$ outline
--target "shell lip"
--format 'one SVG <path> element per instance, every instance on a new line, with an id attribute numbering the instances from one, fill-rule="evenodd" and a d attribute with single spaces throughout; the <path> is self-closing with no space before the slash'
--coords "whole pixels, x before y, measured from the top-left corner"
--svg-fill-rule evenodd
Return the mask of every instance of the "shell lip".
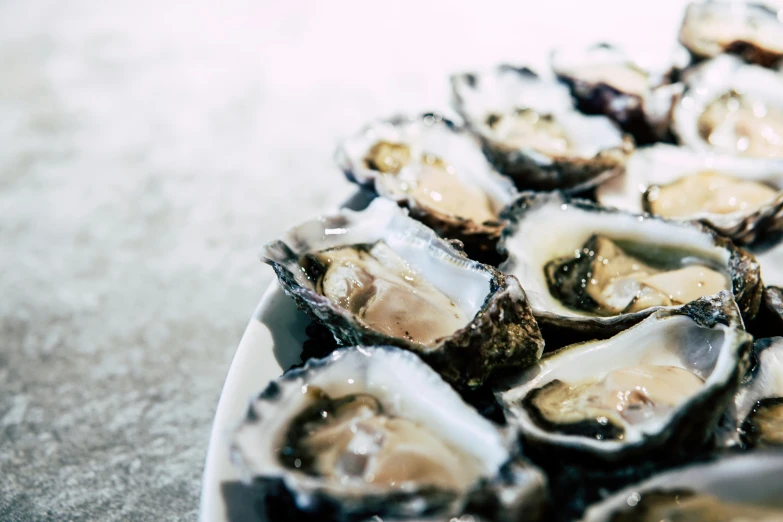
<path id="1" fill-rule="evenodd" d="M 779 496 L 783 482 L 783 452 L 772 450 L 762 450 L 749 453 L 731 453 L 706 457 L 694 463 L 689 463 L 661 473 L 639 483 L 628 486 L 598 502 L 588 507 L 580 522 L 609 522 L 614 515 L 633 506 L 649 491 L 674 491 L 683 489 L 700 493 L 714 494 L 719 492 L 719 496 L 743 496 L 745 492 L 751 492 L 754 488 L 774 486 L 772 490 Z"/>
<path id="2" fill-rule="evenodd" d="M 722 292 L 716 296 L 699 299 L 675 310 L 659 309 L 643 321 L 607 340 L 583 342 L 561 348 L 547 355 L 535 366 L 519 379 L 523 384 L 498 393 L 498 398 L 510 414 L 512 421 L 519 429 L 522 440 L 529 445 L 570 454 L 580 460 L 591 462 L 623 462 L 642 453 L 646 454 L 665 446 L 678 429 L 671 428 L 687 422 L 688 415 L 700 406 L 704 406 L 710 397 L 717 394 L 728 395 L 739 384 L 741 362 L 747 358 L 753 338 L 745 331 L 739 311 L 730 293 Z M 725 334 L 721 347 L 730 351 L 721 353 L 712 371 L 701 390 L 681 403 L 650 429 L 639 429 L 639 435 L 633 440 L 598 440 L 579 435 L 555 433 L 537 425 L 532 418 L 518 402 L 541 384 L 546 384 L 545 368 L 549 365 L 564 363 L 558 359 L 584 349 L 598 350 L 612 342 L 619 342 L 645 328 L 649 328 L 658 324 L 665 327 L 665 321 L 687 316 L 697 328 L 719 329 Z"/>

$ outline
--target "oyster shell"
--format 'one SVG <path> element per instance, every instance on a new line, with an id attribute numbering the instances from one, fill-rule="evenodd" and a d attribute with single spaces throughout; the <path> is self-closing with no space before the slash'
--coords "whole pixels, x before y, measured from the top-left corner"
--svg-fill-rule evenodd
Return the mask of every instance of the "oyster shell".
<path id="1" fill-rule="evenodd" d="M 735 155 L 757 164 L 746 168 L 763 172 L 783 173 L 783 77 L 773 71 L 744 63 L 736 57 L 723 55 L 701 64 L 688 72 L 684 79 L 686 87 L 683 95 L 674 107 L 672 130 L 682 144 L 695 149 Z"/>
<path id="2" fill-rule="evenodd" d="M 231 453 L 246 482 L 272 496 L 290 495 L 294 509 L 318 515 L 320 520 L 363 520 L 377 515 L 385 520 L 424 516 L 431 517 L 475 512 L 492 520 L 519 520 L 522 513 L 537 521 L 545 500 L 545 477 L 516 454 L 509 436 L 482 417 L 416 355 L 391 346 L 341 348 L 324 359 L 308 361 L 303 368 L 290 370 L 273 382 L 253 400 L 243 423 L 236 429 Z"/>
<path id="3" fill-rule="evenodd" d="M 734 409 L 731 413 L 732 428 L 723 442 L 725 446 L 734 446 L 740 444 L 744 447 L 769 446 L 783 446 L 783 336 L 758 340 L 754 344 L 755 365 L 735 397 Z"/>
<path id="4" fill-rule="evenodd" d="M 608 43 L 600 43 L 585 48 L 556 50 L 551 57 L 551 66 L 557 77 L 567 85 L 577 102 L 578 109 L 587 114 L 602 114 L 612 119 L 626 132 L 633 136 L 637 144 L 652 143 L 667 138 L 671 110 L 676 98 L 682 90 L 682 84 L 669 82 L 670 64 L 665 71 L 646 70 L 618 48 Z"/>
<path id="5" fill-rule="evenodd" d="M 714 57 L 724 53 L 740 55 L 746 61 L 768 67 L 777 66 L 783 56 L 783 25 L 774 10 L 760 3 L 712 0 L 704 2 L 693 2 L 687 7 L 680 31 L 679 40 L 691 53 L 696 60 Z"/>
<path id="6" fill-rule="evenodd" d="M 503 65 L 487 72 L 458 74 L 451 77 L 454 107 L 464 119 L 469 129 L 481 139 L 486 154 L 501 172 L 511 177 L 520 189 L 550 190 L 555 189 L 581 190 L 595 185 L 621 171 L 626 158 L 633 148 L 632 140 L 626 136 L 605 116 L 587 116 L 577 111 L 566 87 L 552 80 L 543 79 L 530 69 Z"/>
<path id="7" fill-rule="evenodd" d="M 503 214 L 511 223 L 505 232 L 500 245 L 508 253 L 508 260 L 500 267 L 502 271 L 515 275 L 526 290 L 533 313 L 541 327 L 581 335 L 583 339 L 606 337 L 640 321 L 658 308 L 677 306 L 701 295 L 711 295 L 725 288 L 731 289 L 744 319 L 751 320 L 757 314 L 762 290 L 758 264 L 753 256 L 703 226 L 689 222 L 676 222 L 603 208 L 587 201 L 569 198 L 559 193 L 543 194 L 524 193 Z"/>
<path id="8" fill-rule="evenodd" d="M 763 321 L 767 335 L 783 335 L 783 233 L 768 238 L 764 241 L 753 245 L 752 249 L 757 258 L 762 270 L 762 277 L 765 287 L 763 298 L 764 315 L 760 314 L 759 322 Z"/>
<path id="9" fill-rule="evenodd" d="M 647 212 L 667 218 L 681 220 L 699 220 L 740 244 L 748 244 L 783 226 L 783 169 L 758 170 L 759 167 L 771 166 L 741 157 L 661 144 L 637 150 L 626 164 L 625 174 L 596 187 L 596 199 L 603 205 L 637 213 Z"/>
<path id="10" fill-rule="evenodd" d="M 503 226 L 498 217 L 499 211 L 514 198 L 517 192 L 511 181 L 496 172 L 484 156 L 480 146 L 473 136 L 438 114 L 425 114 L 418 117 L 399 116 L 371 123 L 341 144 L 336 153 L 337 162 L 351 181 L 374 190 L 380 195 L 410 209 L 410 215 L 432 228 L 443 237 L 461 240 L 469 257 L 496 265 L 499 261 L 495 247 Z"/>
<path id="11" fill-rule="evenodd" d="M 522 384 L 501 393 L 501 400 L 511 414 L 509 422 L 517 426 L 528 451 L 556 453 L 592 461 L 626 462 L 662 450 L 672 454 L 701 448 L 711 441 L 713 432 L 722 414 L 729 406 L 747 367 L 752 339 L 744 330 L 741 318 L 730 293 L 724 292 L 716 296 L 699 299 L 677 310 L 659 310 L 637 325 L 606 340 L 571 345 L 546 356 L 521 379 Z"/>
<path id="12" fill-rule="evenodd" d="M 692 464 L 673 471 L 662 473 L 648 480 L 624 489 L 589 508 L 581 522 L 658 522 L 662 520 L 703 521 L 731 520 L 751 522 L 770 522 L 783 520 L 783 508 L 780 501 L 783 491 L 783 452 L 754 452 L 747 454 L 724 456 L 705 463 Z"/>
<path id="13" fill-rule="evenodd" d="M 305 223 L 293 229 L 281 240 L 267 244 L 264 259 L 273 267 L 284 290 L 299 306 L 325 325 L 341 344 L 394 345 L 416 352 L 449 382 L 462 389 L 480 386 L 492 372 L 504 368 L 522 368 L 536 362 L 543 349 L 543 340 L 527 303 L 526 295 L 515 278 L 504 275 L 493 268 L 470 260 L 424 225 L 408 217 L 405 211 L 389 200 L 377 198 L 362 212 L 345 211 Z"/>

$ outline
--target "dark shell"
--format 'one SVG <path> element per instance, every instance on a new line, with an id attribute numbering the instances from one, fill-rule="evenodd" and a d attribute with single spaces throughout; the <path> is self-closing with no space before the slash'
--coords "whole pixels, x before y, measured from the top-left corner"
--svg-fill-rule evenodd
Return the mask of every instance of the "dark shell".
<path id="1" fill-rule="evenodd" d="M 307 239 L 292 232 L 285 241 L 275 241 L 266 246 L 263 260 L 272 266 L 284 291 L 305 311 L 328 328 L 341 345 L 391 345 L 413 351 L 439 372 L 444 379 L 460 389 L 477 388 L 496 371 L 508 369 L 521 369 L 536 363 L 542 351 L 544 342 L 525 295 L 515 277 L 508 276 L 489 266 L 472 261 L 447 242 L 435 236 L 433 231 L 409 219 L 410 227 L 418 227 L 416 232 L 428 238 L 427 247 L 433 255 L 448 256 L 467 266 L 466 270 L 479 270 L 491 275 L 491 289 L 480 310 L 468 325 L 428 348 L 403 338 L 394 337 L 369 329 L 316 291 L 315 282 L 302 275 L 299 263 L 300 257 L 312 248 Z M 362 214 L 355 214 L 355 218 L 348 219 L 342 215 L 323 218 L 316 227 L 331 228 L 350 227 L 350 219 L 362 220 Z"/>

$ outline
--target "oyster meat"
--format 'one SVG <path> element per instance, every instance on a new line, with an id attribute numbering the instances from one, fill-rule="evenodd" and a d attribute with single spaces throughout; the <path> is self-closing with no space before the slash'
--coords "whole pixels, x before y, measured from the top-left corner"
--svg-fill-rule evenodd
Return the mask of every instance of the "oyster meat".
<path id="1" fill-rule="evenodd" d="M 627 163 L 624 175 L 611 180 L 596 189 L 596 199 L 603 205 L 633 212 L 648 212 L 666 218 L 681 220 L 699 220 L 726 236 L 741 244 L 748 244 L 768 235 L 783 226 L 783 169 L 747 158 L 668 145 L 659 144 L 654 146 L 637 150 Z"/>
<path id="2" fill-rule="evenodd" d="M 755 171 L 783 173 L 783 78 L 778 73 L 757 66 L 745 64 L 735 57 L 723 55 L 701 64 L 688 72 L 684 79 L 686 87 L 683 95 L 674 108 L 672 129 L 682 144 L 692 148 L 737 156 L 756 162 Z"/>
<path id="3" fill-rule="evenodd" d="M 469 127 L 481 140 L 488 156 L 501 172 L 511 177 L 519 188 L 542 190 L 561 189 L 582 190 L 595 185 L 621 171 L 627 156 L 633 149 L 632 139 L 625 137 L 612 121 L 604 116 L 587 116 L 576 110 L 567 88 L 555 81 L 542 78 L 529 69 L 505 65 L 483 73 L 469 73 L 456 75 L 451 78 L 454 105 Z"/>
<path id="4" fill-rule="evenodd" d="M 763 281 L 765 285 L 763 300 L 764 313 L 760 315 L 759 322 L 763 322 L 770 335 L 783 335 L 783 233 L 779 233 L 763 241 L 755 244 L 751 247 L 756 256 L 761 267 Z"/>
<path id="5" fill-rule="evenodd" d="M 309 361 L 303 368 L 288 371 L 251 402 L 247 417 L 235 433 L 232 455 L 245 480 L 266 494 L 289 497 L 294 511 L 288 519 L 299 519 L 295 512 L 319 514 L 319 520 L 364 520 L 377 515 L 385 520 L 421 516 L 454 516 L 464 512 L 487 516 L 493 520 L 518 520 L 522 512 L 536 521 L 545 501 L 544 476 L 517 455 L 509 436 L 469 407 L 437 374 L 412 353 L 393 347 L 354 347 L 337 350 L 325 359 Z"/>
<path id="6" fill-rule="evenodd" d="M 714 57 L 724 53 L 740 55 L 746 61 L 764 66 L 771 67 L 778 65 L 783 55 L 783 26 L 775 11 L 760 3 L 737 1 L 712 0 L 692 3 L 687 7 L 680 31 L 679 40 L 691 53 L 696 60 Z"/>
<path id="7" fill-rule="evenodd" d="M 516 276 L 527 291 L 533 312 L 540 325 L 581 334 L 587 338 L 605 337 L 638 322 L 658 308 L 678 306 L 699 297 L 713 295 L 723 290 L 732 290 L 744 318 L 751 319 L 757 314 L 762 290 L 758 265 L 753 256 L 705 228 L 690 222 L 677 222 L 607 209 L 583 200 L 570 200 L 559 193 L 546 194 L 523 194 L 505 213 L 511 224 L 504 234 L 500 247 L 506 249 L 509 257 L 500 269 Z"/>
<path id="8" fill-rule="evenodd" d="M 672 64 L 649 69 L 642 66 L 617 47 L 605 42 L 584 48 L 574 49 L 561 49 L 553 52 L 551 59 L 552 68 L 558 78 L 568 86 L 577 102 L 578 109 L 587 114 L 602 114 L 612 119 L 626 132 L 633 136 L 637 144 L 653 143 L 667 137 L 671 110 L 675 99 L 682 89 L 682 84 L 668 82 Z"/>
<path id="9" fill-rule="evenodd" d="M 265 250 L 265 260 L 273 266 L 286 293 L 295 299 L 298 305 L 324 324 L 341 344 L 392 344 L 418 353 L 451 383 L 462 388 L 479 387 L 494 371 L 504 368 L 521 368 L 536 362 L 543 349 L 543 340 L 518 281 L 490 267 L 470 260 L 422 224 L 410 218 L 393 202 L 378 197 L 364 212 L 345 211 L 306 223 L 290 231 L 283 240 L 270 243 Z"/>
<path id="10" fill-rule="evenodd" d="M 589 508 L 581 520 L 585 522 L 658 522 L 662 521 L 705 522 L 776 522 L 783 519 L 783 453 L 754 452 L 745 454 L 717 457 L 706 463 L 692 464 L 673 471 L 661 473 L 639 484 L 635 484 L 616 493 Z"/>
<path id="11" fill-rule="evenodd" d="M 729 407 L 748 363 L 752 337 L 745 332 L 736 306 L 729 292 L 722 292 L 716 296 L 697 300 L 677 310 L 660 310 L 637 325 L 606 340 L 571 345 L 546 356 L 521 379 L 522 384 L 501 393 L 501 398 L 529 449 L 540 452 L 558 452 L 592 461 L 624 462 L 662 450 L 672 453 L 692 451 L 707 444 L 723 412 Z"/>
<path id="12" fill-rule="evenodd" d="M 517 191 L 510 180 L 496 172 L 484 156 L 480 145 L 473 136 L 437 114 L 426 114 L 419 117 L 400 116 L 371 123 L 341 144 L 336 153 L 338 163 L 350 180 L 374 190 L 380 195 L 408 208 L 411 216 L 423 222 L 444 237 L 461 241 L 470 257 L 497 265 L 495 246 L 503 225 L 498 218 L 499 210 L 512 200 Z"/>

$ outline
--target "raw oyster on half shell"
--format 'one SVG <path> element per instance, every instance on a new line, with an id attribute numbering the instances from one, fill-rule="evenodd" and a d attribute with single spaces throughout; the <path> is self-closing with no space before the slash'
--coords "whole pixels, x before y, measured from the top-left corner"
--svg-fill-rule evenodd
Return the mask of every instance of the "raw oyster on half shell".
<path id="1" fill-rule="evenodd" d="M 417 117 L 400 116 L 373 122 L 342 143 L 336 154 L 338 163 L 350 180 L 367 187 L 409 209 L 411 216 L 432 228 L 443 237 L 461 241 L 469 257 L 492 264 L 498 264 L 496 247 L 503 225 L 498 216 L 501 209 L 513 199 L 517 192 L 512 182 L 495 171 L 483 154 L 479 143 L 471 134 L 439 115 L 430 113 Z"/>
<path id="2" fill-rule="evenodd" d="M 633 136 L 637 144 L 651 143 L 667 138 L 671 110 L 675 100 L 682 90 L 682 84 L 669 82 L 672 65 L 660 70 L 646 69 L 617 47 L 606 43 L 600 43 L 585 48 L 573 49 L 568 48 L 556 50 L 551 57 L 552 68 L 558 78 L 568 86 L 577 102 L 577 108 L 587 114 L 602 114 L 612 119 L 625 131 Z"/>
<path id="3" fill-rule="evenodd" d="M 521 379 L 522 384 L 501 393 L 502 401 L 511 414 L 510 422 L 518 427 L 527 447 L 540 452 L 557 452 L 585 459 L 617 462 L 648 456 L 654 451 L 685 452 L 704 447 L 710 442 L 721 415 L 728 409 L 748 365 L 752 339 L 744 330 L 741 318 L 730 292 L 722 292 L 716 296 L 699 299 L 679 309 L 658 311 L 637 325 L 608 339 L 567 346 L 546 356 Z"/>
<path id="4" fill-rule="evenodd" d="M 711 0 L 692 3 L 688 6 L 680 29 L 679 40 L 691 53 L 696 60 L 714 57 L 724 53 L 735 54 L 749 62 L 769 67 L 777 66 L 783 56 L 783 24 L 775 11 L 769 7 L 759 3 L 736 1 Z"/>
<path id="5" fill-rule="evenodd" d="M 430 229 L 407 216 L 405 211 L 389 200 L 377 198 L 362 212 L 346 210 L 305 223 L 293 229 L 282 239 L 266 245 L 264 259 L 274 268 L 285 291 L 302 308 L 326 326 L 341 344 L 395 345 L 417 353 L 450 383 L 461 388 L 479 387 L 495 370 L 530 366 L 539 358 L 543 349 L 543 339 L 527 303 L 526 295 L 515 278 L 469 259 Z"/>
<path id="6" fill-rule="evenodd" d="M 554 80 L 542 78 L 529 69 L 503 65 L 489 71 L 454 75 L 451 79 L 454 105 L 471 131 L 480 138 L 486 154 L 501 172 L 511 177 L 520 189 L 548 190 L 555 189 L 582 190 L 595 185 L 621 171 L 627 156 L 633 149 L 632 139 L 623 135 L 622 131 L 606 116 L 588 116 L 577 111 L 567 88 Z"/>
<path id="7" fill-rule="evenodd" d="M 243 422 L 236 431 L 232 447 L 232 458 L 250 487 L 261 489 L 266 495 L 290 498 L 293 512 L 288 519 L 300 519 L 296 513 L 315 514 L 323 521 L 361 521 L 374 517 L 390 520 L 475 513 L 494 521 L 539 520 L 546 498 L 544 476 L 518 456 L 510 436 L 480 415 L 416 355 L 392 346 L 342 348 L 323 359 L 311 359 L 303 368 L 290 370 L 273 382 L 253 400 Z"/>
<path id="8" fill-rule="evenodd" d="M 544 194 L 525 193 L 503 213 L 510 223 L 500 244 L 508 253 L 508 260 L 500 267 L 504 272 L 515 275 L 526 290 L 533 313 L 539 323 L 555 330 L 582 334 L 587 338 L 605 337 L 640 321 L 658 308 L 680 306 L 699 297 L 714 295 L 723 290 L 732 291 L 744 318 L 750 321 L 758 311 L 762 290 L 758 264 L 753 255 L 697 223 L 672 221 L 604 208 L 584 200 L 570 199 L 558 193 Z"/>
<path id="9" fill-rule="evenodd" d="M 647 212 L 665 218 L 680 220 L 699 220 L 740 244 L 751 243 L 783 227 L 783 169 L 741 157 L 661 144 L 637 150 L 627 163 L 624 175 L 617 177 L 596 188 L 596 199 L 603 205 L 637 213 Z"/>

